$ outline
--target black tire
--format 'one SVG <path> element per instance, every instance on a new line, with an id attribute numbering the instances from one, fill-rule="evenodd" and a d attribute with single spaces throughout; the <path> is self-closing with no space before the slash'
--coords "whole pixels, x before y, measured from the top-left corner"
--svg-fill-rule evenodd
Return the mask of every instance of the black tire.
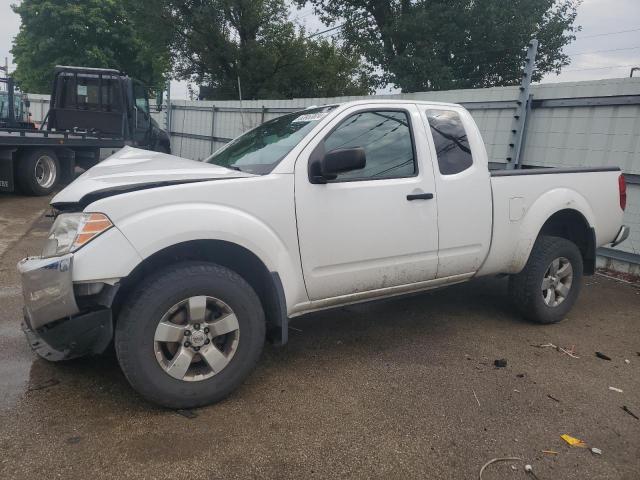
<path id="1" fill-rule="evenodd" d="M 134 389 L 149 401 L 170 408 L 192 408 L 218 402 L 239 387 L 258 362 L 265 340 L 265 317 L 259 298 L 247 282 L 235 272 L 216 264 L 199 262 L 184 262 L 169 267 L 143 280 L 129 296 L 119 315 L 115 331 L 115 347 L 118 360 L 127 379 Z M 161 318 L 171 307 L 183 300 L 194 296 L 212 296 L 226 303 L 237 316 L 240 334 L 235 353 L 229 362 L 221 371 L 206 379 L 198 381 L 179 380 L 169 375 L 159 364 L 154 349 L 154 335 Z"/>
<path id="2" fill-rule="evenodd" d="M 17 162 L 16 173 L 16 181 L 22 192 L 28 195 L 39 196 L 47 195 L 52 192 L 59 180 L 60 176 L 60 164 L 56 154 L 52 149 L 38 149 L 36 150 L 28 150 L 22 153 Z M 51 172 L 51 176 L 43 173 L 42 165 L 46 165 Z"/>
<path id="3" fill-rule="evenodd" d="M 514 305 L 525 318 L 534 322 L 544 324 L 556 323 L 564 319 L 576 301 L 581 287 L 583 274 L 583 260 L 580 251 L 574 243 L 563 238 L 551 236 L 540 236 L 536 241 L 526 265 L 520 274 L 510 276 L 509 287 L 509 295 Z M 543 290 L 543 282 L 553 260 L 560 258 L 568 260 L 572 270 L 572 279 L 568 292 L 560 303 L 554 306 L 547 304 Z M 555 299 L 557 294 L 556 288 L 551 288 Z"/>

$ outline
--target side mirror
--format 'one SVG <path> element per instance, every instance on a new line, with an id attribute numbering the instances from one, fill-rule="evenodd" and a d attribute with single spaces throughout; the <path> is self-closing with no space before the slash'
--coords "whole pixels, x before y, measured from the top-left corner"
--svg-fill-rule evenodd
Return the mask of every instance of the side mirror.
<path id="1" fill-rule="evenodd" d="M 350 171 L 362 169 L 366 166 L 366 156 L 364 148 L 358 147 L 354 148 L 337 149 L 326 153 L 320 162 L 320 173 L 323 178 L 327 180 L 332 180 L 336 178 L 338 174 Z"/>

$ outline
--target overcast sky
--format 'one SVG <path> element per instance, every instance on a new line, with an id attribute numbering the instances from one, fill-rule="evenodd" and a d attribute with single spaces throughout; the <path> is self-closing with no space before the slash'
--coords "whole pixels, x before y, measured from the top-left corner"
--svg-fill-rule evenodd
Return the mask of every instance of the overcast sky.
<path id="1" fill-rule="evenodd" d="M 631 66 L 640 66 L 640 0 L 584 0 L 578 11 L 577 24 L 582 26 L 582 31 L 578 35 L 578 39 L 565 49 L 572 58 L 572 64 L 566 68 L 561 75 L 547 75 L 542 82 L 574 81 L 628 76 Z M 20 19 L 10 8 L 10 4 L 19 0 L 0 0 L 0 61 L 4 66 L 4 58 L 7 56 L 12 70 L 12 59 L 9 52 L 13 38 L 19 29 Z M 326 29 L 314 15 L 310 7 L 293 11 L 290 17 L 300 25 L 304 25 L 309 33 Z M 173 82 L 172 87 L 172 98 L 187 98 L 186 82 Z"/>

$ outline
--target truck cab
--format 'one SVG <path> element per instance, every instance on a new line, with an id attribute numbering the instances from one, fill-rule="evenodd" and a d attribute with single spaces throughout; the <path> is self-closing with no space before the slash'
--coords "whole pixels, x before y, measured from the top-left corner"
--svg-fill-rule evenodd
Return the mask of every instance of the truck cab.
<path id="1" fill-rule="evenodd" d="M 0 94 L 0 112 L 5 120 L 0 119 L 0 192 L 11 192 L 16 189 L 27 195 L 48 195 L 59 182 L 67 183 L 75 177 L 75 167 L 89 168 L 126 145 L 170 154 L 170 137 L 151 117 L 147 86 L 129 77 L 117 70 L 97 68 L 59 66 L 55 68 L 49 111 L 38 130 L 30 121 L 28 115 L 22 120 L 28 101 L 25 96 L 14 94 L 12 78 L 6 79 L 6 95 Z"/>
<path id="2" fill-rule="evenodd" d="M 9 127 L 25 129 L 35 129 L 35 126 L 31 120 L 31 115 L 29 111 L 30 103 L 27 95 L 16 91 L 13 80 L 9 77 L 0 79 L 0 128 L 5 128 Z"/>
<path id="3" fill-rule="evenodd" d="M 51 99 L 51 106 L 47 119 L 47 130 L 96 133 L 123 137 L 131 146 L 170 153 L 169 137 L 151 117 L 148 90 L 141 82 L 124 75 L 119 70 L 63 66 L 57 66 L 54 73 L 54 83 Z"/>

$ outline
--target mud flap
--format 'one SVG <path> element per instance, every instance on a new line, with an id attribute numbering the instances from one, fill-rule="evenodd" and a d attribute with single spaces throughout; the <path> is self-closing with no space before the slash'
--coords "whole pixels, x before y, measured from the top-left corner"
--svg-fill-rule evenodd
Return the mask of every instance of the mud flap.
<path id="1" fill-rule="evenodd" d="M 15 187 L 14 182 L 14 161 L 13 159 L 16 148 L 10 148 L 6 149 L 2 148 L 0 151 L 0 192 L 13 192 Z"/>
<path id="2" fill-rule="evenodd" d="M 288 320 L 286 302 L 283 286 L 279 276 L 277 272 L 271 272 L 272 288 L 273 288 L 272 297 L 273 301 L 268 315 L 267 316 L 268 321 L 267 326 L 267 339 L 275 346 L 284 346 L 288 341 Z"/>

